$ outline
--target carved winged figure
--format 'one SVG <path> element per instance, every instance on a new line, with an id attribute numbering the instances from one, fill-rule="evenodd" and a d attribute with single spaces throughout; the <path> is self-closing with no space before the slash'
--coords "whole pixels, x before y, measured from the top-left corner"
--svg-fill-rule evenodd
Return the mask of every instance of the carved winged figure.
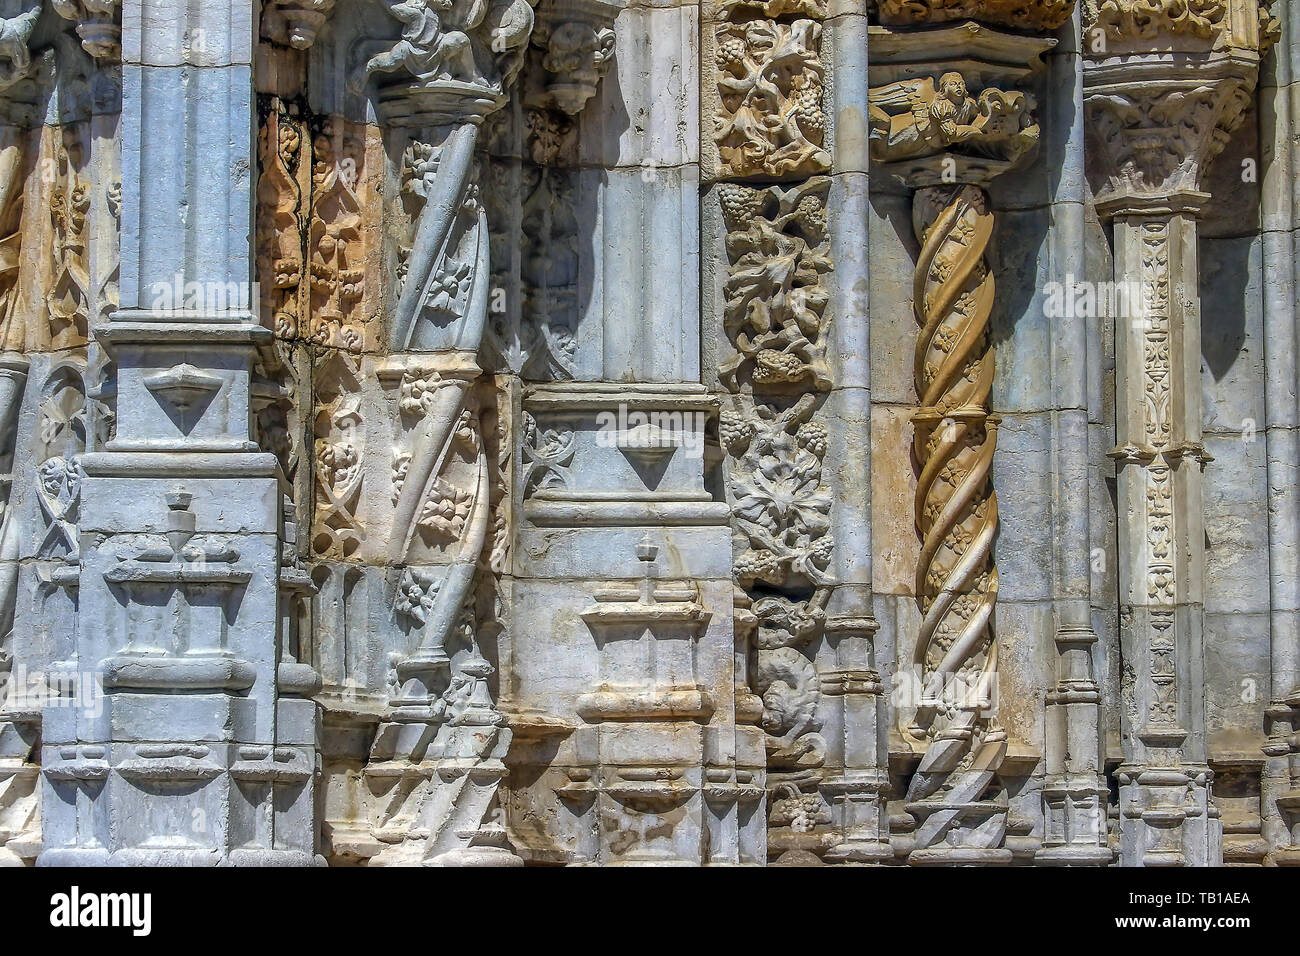
<path id="1" fill-rule="evenodd" d="M 958 73 L 948 71 L 937 80 L 931 77 L 900 81 L 872 90 L 869 96 L 869 112 L 872 129 L 872 146 L 878 160 L 895 160 L 937 151 L 975 136 L 980 132 L 978 103 L 968 95 L 964 78 Z"/>
<path id="2" fill-rule="evenodd" d="M 938 154 L 956 146 L 965 146 L 969 152 L 1014 161 L 1036 143 L 1038 130 L 1032 122 L 1028 97 L 1017 91 L 1006 92 L 992 88 L 982 91 L 978 98 L 970 97 L 963 75 L 948 71 L 938 78 L 926 77 L 895 82 L 869 91 L 869 106 L 872 156 L 878 161 L 890 162 Z"/>

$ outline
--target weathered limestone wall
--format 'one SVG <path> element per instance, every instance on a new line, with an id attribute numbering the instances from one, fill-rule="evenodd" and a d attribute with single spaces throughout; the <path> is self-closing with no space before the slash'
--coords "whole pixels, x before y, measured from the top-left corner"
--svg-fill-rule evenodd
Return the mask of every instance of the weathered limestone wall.
<path id="1" fill-rule="evenodd" d="M 1294 863 L 1300 769 L 1294 738 L 1300 663 L 1295 555 L 1297 432 L 1293 71 L 1300 38 L 1289 6 L 1255 1 L 1005 0 L 265 0 L 0 0 L 0 863 L 442 865 L 1202 865 Z"/>

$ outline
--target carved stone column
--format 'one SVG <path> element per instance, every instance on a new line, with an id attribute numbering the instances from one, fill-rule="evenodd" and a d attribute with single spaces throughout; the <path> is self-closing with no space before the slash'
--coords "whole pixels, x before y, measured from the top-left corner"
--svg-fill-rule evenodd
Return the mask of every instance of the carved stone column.
<path id="1" fill-rule="evenodd" d="M 1273 56 L 1271 76 L 1260 77 L 1261 190 L 1264 213 L 1263 249 L 1264 301 L 1266 435 L 1268 444 L 1270 627 L 1271 694 L 1265 713 L 1265 761 L 1261 776 L 1262 831 L 1268 850 L 1267 862 L 1279 866 L 1300 866 L 1300 563 L 1297 537 L 1300 533 L 1300 490 L 1293 479 L 1296 461 L 1300 461 L 1300 405 L 1294 385 L 1300 353 L 1300 325 L 1297 321 L 1296 277 L 1300 268 L 1295 241 L 1298 218 L 1296 165 L 1300 157 L 1295 135 L 1296 74 L 1288 67 L 1296 55 L 1295 19 L 1284 14 L 1288 21 Z"/>
<path id="2" fill-rule="evenodd" d="M 913 305 L 919 327 L 913 368 L 920 407 L 914 418 L 914 456 L 919 470 L 914 519 L 922 542 L 916 576 L 916 594 L 924 615 L 910 670 L 900 664 L 898 676 L 919 690 L 909 732 L 923 752 L 906 798 L 916 825 L 909 863 L 1009 863 L 1012 854 L 1004 846 L 1007 807 L 991 795 L 1008 740 L 996 722 L 997 643 L 993 615 L 997 593 L 997 570 L 992 551 L 999 515 L 990 476 L 999 423 L 988 403 L 994 372 L 990 320 L 996 290 L 985 254 L 994 226 L 984 187 L 1034 149 L 1039 138 L 1028 97 L 1015 89 L 1054 41 L 1009 35 L 972 24 L 913 34 L 882 29 L 872 34 L 871 140 L 873 157 L 885 172 L 913 190 L 913 226 L 921 246 L 913 278 Z M 961 61 L 963 72 L 944 69 L 947 63 Z"/>
<path id="3" fill-rule="evenodd" d="M 365 773 L 375 802 L 374 836 L 383 847 L 370 863 L 444 865 L 517 864 L 498 816 L 497 793 L 512 732 L 487 691 L 493 669 L 480 650 L 472 596 L 491 527 L 491 475 L 475 384 L 482 372 L 478 362 L 492 292 L 487 214 L 480 196 L 478 142 L 484 119 L 501 108 L 527 48 L 533 25 L 532 8 L 519 0 L 469 8 L 460 29 L 441 29 L 431 10 L 421 31 L 411 32 L 358 67 L 353 88 L 375 76 L 376 108 L 393 156 L 401 158 L 393 194 L 412 196 L 418 209 L 402 256 L 400 289 L 388 317 L 388 353 L 375 370 L 382 386 L 398 400 L 392 452 L 392 510 L 386 549 L 388 564 L 398 576 L 396 610 L 408 622 L 414 645 L 394 660 L 390 703 L 373 743 Z"/>
<path id="4" fill-rule="evenodd" d="M 524 105 L 522 272 L 525 334 L 515 346 L 523 377 L 545 379 L 523 389 L 515 483 L 518 531 L 510 565 L 514 580 L 507 707 L 517 739 L 512 755 L 511 830 L 530 859 L 586 865 L 755 865 L 764 861 L 763 742 L 755 699 L 745 684 L 748 643 L 733 627 L 729 515 L 718 474 L 717 400 L 700 381 L 697 111 L 700 87 L 694 50 L 700 27 L 696 3 L 630 7 L 617 15 L 612 61 L 590 16 L 608 5 L 542 3 Z M 579 80 L 597 64 L 610 73 L 583 113 L 571 119 Z"/>
<path id="5" fill-rule="evenodd" d="M 1222 826 L 1211 795 L 1212 773 L 1207 763 L 1203 674 L 1203 613 L 1204 533 L 1202 513 L 1202 474 L 1210 460 L 1201 441 L 1200 327 L 1196 220 L 1209 196 L 1199 190 L 1205 169 L 1224 146 L 1250 101 L 1262 47 L 1267 44 L 1271 20 L 1256 0 L 1185 4 L 1107 0 L 1084 5 L 1085 99 L 1090 134 L 1106 178 L 1095 185 L 1097 211 L 1112 222 L 1115 277 L 1121 288 L 1135 289 L 1136 306 L 1116 322 L 1116 387 L 1117 447 L 1112 451 L 1118 482 L 1121 642 L 1135 673 L 1126 707 L 1125 763 L 1120 769 L 1120 862 L 1130 866 L 1218 865 L 1222 854 Z"/>

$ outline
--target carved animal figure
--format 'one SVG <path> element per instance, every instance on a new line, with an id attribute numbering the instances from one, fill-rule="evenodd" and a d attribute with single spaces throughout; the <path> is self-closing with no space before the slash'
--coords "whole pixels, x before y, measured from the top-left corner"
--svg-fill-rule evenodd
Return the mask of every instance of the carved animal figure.
<path id="1" fill-rule="evenodd" d="M 475 63 L 471 40 L 466 30 L 475 28 L 482 22 L 485 10 L 484 0 L 472 0 L 466 9 L 457 12 L 455 0 L 389 0 L 391 14 L 405 24 L 400 41 L 389 51 L 375 55 L 366 64 L 361 81 L 376 73 L 385 73 L 403 69 L 419 80 L 446 79 L 485 83 Z M 463 29 L 444 30 L 442 13 L 461 13 Z"/>
<path id="2" fill-rule="evenodd" d="M 9 61 L 0 66 L 0 89 L 6 88 L 24 77 L 31 68 L 31 55 L 29 44 L 36 22 L 41 12 L 41 7 L 38 2 L 31 10 L 12 18 L 0 20 L 0 60 Z"/>

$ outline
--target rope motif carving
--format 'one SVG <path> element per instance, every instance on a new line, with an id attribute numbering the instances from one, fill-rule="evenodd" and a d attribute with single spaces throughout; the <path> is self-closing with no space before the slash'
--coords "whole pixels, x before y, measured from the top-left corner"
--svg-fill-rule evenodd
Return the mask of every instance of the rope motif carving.
<path id="1" fill-rule="evenodd" d="M 998 521 L 997 498 L 989 481 L 998 421 L 989 415 L 989 398 L 995 367 L 989 327 L 995 284 L 984 255 L 994 226 L 984 192 L 975 186 L 927 187 L 916 194 L 913 222 L 922 245 L 914 276 L 914 311 L 921 328 L 916 345 L 914 375 L 921 406 L 914 419 L 914 453 L 920 472 L 914 504 L 916 528 L 922 540 L 915 587 L 924 617 L 914 658 L 924 690 L 911 732 L 929 743 L 908 793 L 910 801 L 938 797 L 951 803 L 980 800 L 1006 752 L 1006 736 L 985 717 L 996 669 L 997 648 L 991 623 L 999 582 L 992 552 Z M 959 811 L 929 816 L 918 831 L 918 847 L 937 842 Z"/>

